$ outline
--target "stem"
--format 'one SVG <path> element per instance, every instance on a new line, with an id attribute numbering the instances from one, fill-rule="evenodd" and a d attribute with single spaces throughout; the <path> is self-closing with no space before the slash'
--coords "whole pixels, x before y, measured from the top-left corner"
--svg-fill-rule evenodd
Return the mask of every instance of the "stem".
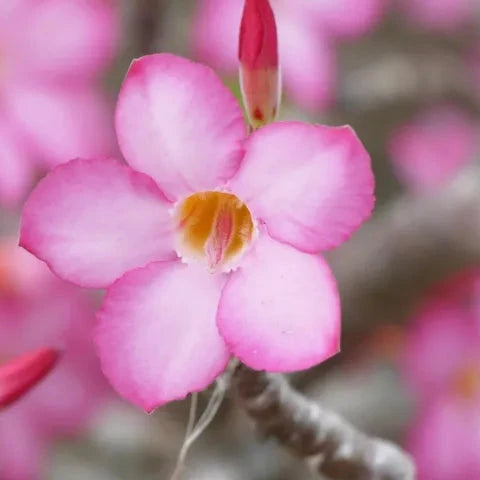
<path id="1" fill-rule="evenodd" d="M 413 480 L 415 468 L 409 456 L 393 444 L 376 438 L 372 438 L 360 432 L 336 414 L 324 409 L 319 405 L 296 392 L 281 375 L 253 371 L 242 365 L 237 368 L 233 378 L 233 386 L 240 403 L 264 435 L 276 438 L 281 444 L 301 457 L 310 461 L 317 472 L 333 480 Z"/>

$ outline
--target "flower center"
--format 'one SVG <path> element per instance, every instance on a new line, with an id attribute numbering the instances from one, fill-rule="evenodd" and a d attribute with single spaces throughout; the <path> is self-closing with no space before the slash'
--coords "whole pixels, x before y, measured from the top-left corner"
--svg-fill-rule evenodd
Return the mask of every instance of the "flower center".
<path id="1" fill-rule="evenodd" d="M 469 364 L 459 370 L 454 377 L 453 386 L 455 392 L 463 398 L 467 399 L 471 399 L 475 398 L 480 391 L 480 369 L 477 365 Z"/>
<path id="2" fill-rule="evenodd" d="M 179 203 L 174 212 L 177 229 L 177 253 L 187 262 L 198 260 L 205 261 L 210 271 L 228 271 L 236 267 L 241 257 L 252 241 L 256 233 L 255 225 L 250 212 L 245 204 L 232 194 L 214 191 L 208 191 L 193 194 Z"/>

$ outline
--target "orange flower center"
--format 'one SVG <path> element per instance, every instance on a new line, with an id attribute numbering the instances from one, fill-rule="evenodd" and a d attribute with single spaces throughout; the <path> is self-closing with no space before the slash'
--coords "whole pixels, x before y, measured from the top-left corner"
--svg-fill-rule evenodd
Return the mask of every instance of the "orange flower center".
<path id="1" fill-rule="evenodd" d="M 463 398 L 467 399 L 471 399 L 475 398 L 480 391 L 480 370 L 479 366 L 473 364 L 469 364 L 459 370 L 455 375 L 453 381 L 453 387 L 455 392 Z"/>
<path id="2" fill-rule="evenodd" d="M 205 261 L 211 271 L 228 271 L 237 266 L 241 257 L 254 238 L 256 230 L 252 216 L 246 205 L 233 194 L 213 191 L 195 193 L 179 203 L 174 212 L 177 229 L 177 252 L 186 262 L 198 260 Z"/>

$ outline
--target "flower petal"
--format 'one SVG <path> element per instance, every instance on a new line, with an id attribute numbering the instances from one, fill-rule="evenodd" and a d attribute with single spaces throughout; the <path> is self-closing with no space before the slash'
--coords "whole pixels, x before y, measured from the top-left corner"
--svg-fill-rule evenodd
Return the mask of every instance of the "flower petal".
<path id="1" fill-rule="evenodd" d="M 240 107 L 232 95 L 210 68 L 169 54 L 157 54 L 143 57 L 133 62 L 120 92 L 116 114 L 116 126 L 119 143 L 126 160 L 131 166 L 152 176 L 171 200 L 192 192 L 212 189 L 222 184 L 235 173 L 243 155 L 242 143 L 245 137 L 246 128 Z"/>
<path id="2" fill-rule="evenodd" d="M 112 59 L 117 44 L 119 29 L 119 17 L 115 3 L 109 0 L 43 0 L 39 2 L 20 2 L 16 7 L 5 13 L 7 20 L 3 33 L 6 41 L 6 62 L 16 75 L 26 75 L 57 80 L 67 76 L 76 80 L 91 76 L 107 66 L 107 62 Z"/>
<path id="3" fill-rule="evenodd" d="M 4 205 L 10 206 L 15 204 L 24 198 L 33 179 L 33 170 L 28 153 L 21 140 L 7 122 L 5 118 L 1 117 L 0 120 L 0 202 Z"/>
<path id="4" fill-rule="evenodd" d="M 154 182 L 146 175 L 136 172 L 114 160 L 87 160 L 77 159 L 56 168 L 40 182 L 25 204 L 22 221 L 20 244 L 39 258 L 48 263 L 51 269 L 61 277 L 83 286 L 92 287 L 107 286 L 127 271 L 155 260 L 169 259 L 174 257 L 172 250 L 173 241 L 170 237 L 170 225 L 169 204 Z"/>
<path id="5" fill-rule="evenodd" d="M 129 272 L 108 289 L 102 310 L 98 314 L 99 322 L 96 334 L 96 342 L 104 373 L 118 392 L 129 400 L 150 412 L 157 407 L 171 401 L 184 398 L 188 393 L 203 390 L 223 371 L 229 361 L 229 353 L 215 326 L 215 317 L 224 277 L 210 274 L 203 268 L 197 268 L 176 262 L 155 262 L 146 267 Z"/>
<path id="6" fill-rule="evenodd" d="M 309 368 L 338 352 L 340 332 L 340 304 L 336 285 L 330 269 L 322 257 L 303 253 L 290 246 L 279 243 L 265 234 L 260 236 L 251 253 L 247 256 L 239 269 L 233 273 L 224 287 L 218 311 L 217 321 L 220 332 L 233 354 L 250 367 L 270 371 L 292 371 Z"/>
<path id="7" fill-rule="evenodd" d="M 295 102 L 305 109 L 316 111 L 320 109 L 325 109 L 330 106 L 335 96 L 335 88 L 337 81 L 337 63 L 334 49 L 330 41 L 320 34 L 320 29 L 297 10 L 297 4 L 285 5 L 281 4 L 275 10 L 278 27 L 280 63 L 281 64 L 286 92 Z"/>
<path id="8" fill-rule="evenodd" d="M 350 236 L 371 213 L 374 203 L 374 182 L 368 154 L 350 127 L 335 127 L 313 126 L 295 122 L 284 122 L 270 125 L 259 130 L 252 135 L 246 145 L 246 154 L 241 168 L 229 186 L 249 208 L 257 218 L 265 222 L 271 235 L 278 240 L 289 243 L 304 251 L 312 253 L 338 246 Z"/>
<path id="9" fill-rule="evenodd" d="M 104 157 L 113 155 L 116 151 L 111 106 L 95 87 L 83 88 L 58 87 L 31 85 L 16 82 L 15 85 L 9 85 L 5 101 L 5 107 L 16 127 L 19 132 L 23 133 L 24 140 L 33 151 L 39 162 L 49 167 L 63 163 L 73 158 Z"/>
<path id="10" fill-rule="evenodd" d="M 459 108 L 452 106 L 443 105 L 424 110 L 411 121 L 395 129 L 388 142 L 388 151 L 392 160 L 396 175 L 407 187 L 415 191 L 422 191 L 438 188 L 454 178 L 462 168 L 472 162 L 479 150 L 478 139 L 478 129 L 473 119 L 468 113 Z"/>

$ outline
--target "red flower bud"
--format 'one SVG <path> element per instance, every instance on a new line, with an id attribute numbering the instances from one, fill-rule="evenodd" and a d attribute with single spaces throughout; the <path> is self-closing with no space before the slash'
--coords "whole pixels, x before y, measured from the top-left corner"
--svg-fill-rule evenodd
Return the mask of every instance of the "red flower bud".
<path id="1" fill-rule="evenodd" d="M 0 366 L 0 409 L 5 407 L 17 400 L 46 375 L 48 374 L 55 364 L 59 356 L 59 352 L 53 349 L 41 349 L 36 351 L 17 357 L 5 364 Z"/>
<path id="2" fill-rule="evenodd" d="M 278 45 L 276 24 L 274 15 L 268 0 L 246 0 L 241 24 L 239 44 L 240 80 L 243 97 L 250 123 L 255 129 L 274 120 L 277 114 L 280 101 L 280 77 L 278 55 Z"/>

